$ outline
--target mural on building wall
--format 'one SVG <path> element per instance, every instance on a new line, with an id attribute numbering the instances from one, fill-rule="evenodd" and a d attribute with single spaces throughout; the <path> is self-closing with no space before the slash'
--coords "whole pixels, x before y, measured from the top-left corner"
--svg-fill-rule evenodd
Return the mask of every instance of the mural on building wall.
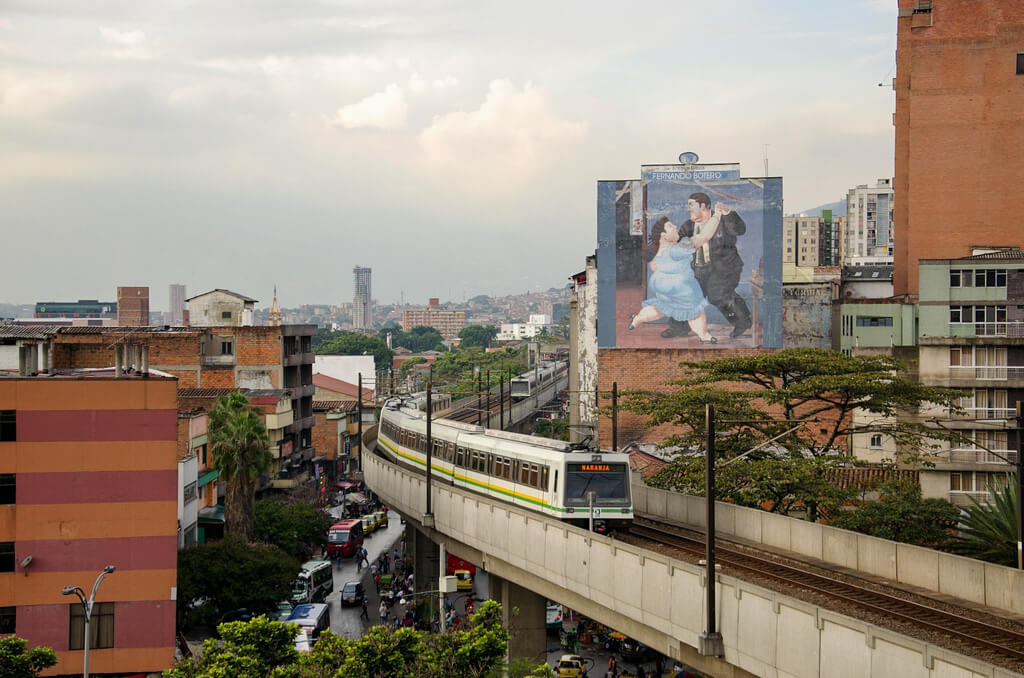
<path id="1" fill-rule="evenodd" d="M 739 165 L 724 165 L 643 165 L 640 181 L 598 181 L 598 325 L 600 346 L 622 348 L 781 347 L 782 343 L 782 178 L 741 178 Z"/>

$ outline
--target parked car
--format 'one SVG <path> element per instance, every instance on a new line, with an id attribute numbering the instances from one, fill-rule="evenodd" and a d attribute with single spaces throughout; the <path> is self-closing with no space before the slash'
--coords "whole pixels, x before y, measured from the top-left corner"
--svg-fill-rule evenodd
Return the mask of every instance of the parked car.
<path id="1" fill-rule="evenodd" d="M 586 678 L 588 670 L 588 661 L 578 655 L 569 655 L 567 654 L 560 657 L 556 667 L 556 674 L 557 678 Z"/>
<path id="2" fill-rule="evenodd" d="M 363 530 L 364 536 L 371 534 L 376 528 L 376 520 L 372 514 L 362 516 Z"/>
<path id="3" fill-rule="evenodd" d="M 351 581 L 344 584 L 341 594 L 341 606 L 352 605 L 359 605 L 362 601 L 365 595 L 364 589 L 361 582 Z"/>
<path id="4" fill-rule="evenodd" d="M 374 513 L 376 523 L 376 527 L 379 528 L 383 527 L 384 528 L 388 527 L 389 523 L 388 515 L 386 511 L 378 511 Z"/>

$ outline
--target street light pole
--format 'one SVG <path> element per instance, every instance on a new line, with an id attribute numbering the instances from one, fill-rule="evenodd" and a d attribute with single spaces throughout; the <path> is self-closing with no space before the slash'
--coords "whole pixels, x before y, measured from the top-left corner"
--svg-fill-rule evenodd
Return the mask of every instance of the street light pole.
<path id="1" fill-rule="evenodd" d="M 1017 456 L 1016 461 L 1017 483 L 1017 518 L 1018 538 L 1017 543 L 1018 569 L 1024 569 L 1024 403 L 1017 401 L 1016 406 L 1017 440 Z"/>
<path id="2" fill-rule="evenodd" d="M 714 478 L 715 456 L 715 419 L 714 406 L 708 402 L 706 406 L 706 552 L 705 556 L 707 587 L 707 630 L 699 637 L 699 651 L 702 656 L 713 656 L 720 657 L 724 655 L 724 647 L 722 635 L 716 629 L 716 608 L 715 589 L 716 585 L 715 548 L 715 483 Z"/>
<path id="3" fill-rule="evenodd" d="M 107 574 L 113 573 L 116 568 L 112 565 L 106 565 L 99 574 L 95 581 L 88 599 L 80 586 L 65 586 L 62 590 L 62 595 L 76 595 L 82 603 L 84 613 L 83 678 L 89 678 L 90 623 L 96 594 L 101 583 Z"/>

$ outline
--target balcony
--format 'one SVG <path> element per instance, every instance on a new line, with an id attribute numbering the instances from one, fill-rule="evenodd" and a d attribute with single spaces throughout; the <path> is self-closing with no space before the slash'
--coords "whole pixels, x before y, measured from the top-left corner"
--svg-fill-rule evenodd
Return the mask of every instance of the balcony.
<path id="1" fill-rule="evenodd" d="M 971 336 L 993 338 L 1024 338 L 1024 321 L 997 321 L 999 322 L 949 323 L 948 327 L 949 337 Z M 973 328 L 973 335 L 970 333 Z"/>
<path id="2" fill-rule="evenodd" d="M 969 507 L 975 505 L 971 500 L 972 498 L 979 503 L 983 505 L 988 503 L 989 496 L 989 492 L 959 491 L 950 491 L 949 496 L 949 501 L 957 506 L 964 507 Z"/>
<path id="3" fill-rule="evenodd" d="M 946 452 L 949 463 L 966 464 L 984 464 L 1001 465 L 1016 464 L 1017 451 L 1011 450 L 998 449 L 991 451 L 971 447 L 950 449 Z"/>
<path id="4" fill-rule="evenodd" d="M 950 366 L 950 379 L 957 380 L 988 381 L 1002 381 L 1024 379 L 1024 367 L 1020 366 Z"/>

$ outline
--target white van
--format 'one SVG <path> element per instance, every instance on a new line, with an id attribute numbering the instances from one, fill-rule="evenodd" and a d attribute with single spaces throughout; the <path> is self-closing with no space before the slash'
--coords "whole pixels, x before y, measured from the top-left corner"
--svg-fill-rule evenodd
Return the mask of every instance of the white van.
<path id="1" fill-rule="evenodd" d="M 318 638 L 321 632 L 329 629 L 330 624 L 329 613 L 329 605 L 322 604 L 304 604 L 296 606 L 286 623 L 299 625 L 300 630 L 305 632 L 314 640 Z"/>

